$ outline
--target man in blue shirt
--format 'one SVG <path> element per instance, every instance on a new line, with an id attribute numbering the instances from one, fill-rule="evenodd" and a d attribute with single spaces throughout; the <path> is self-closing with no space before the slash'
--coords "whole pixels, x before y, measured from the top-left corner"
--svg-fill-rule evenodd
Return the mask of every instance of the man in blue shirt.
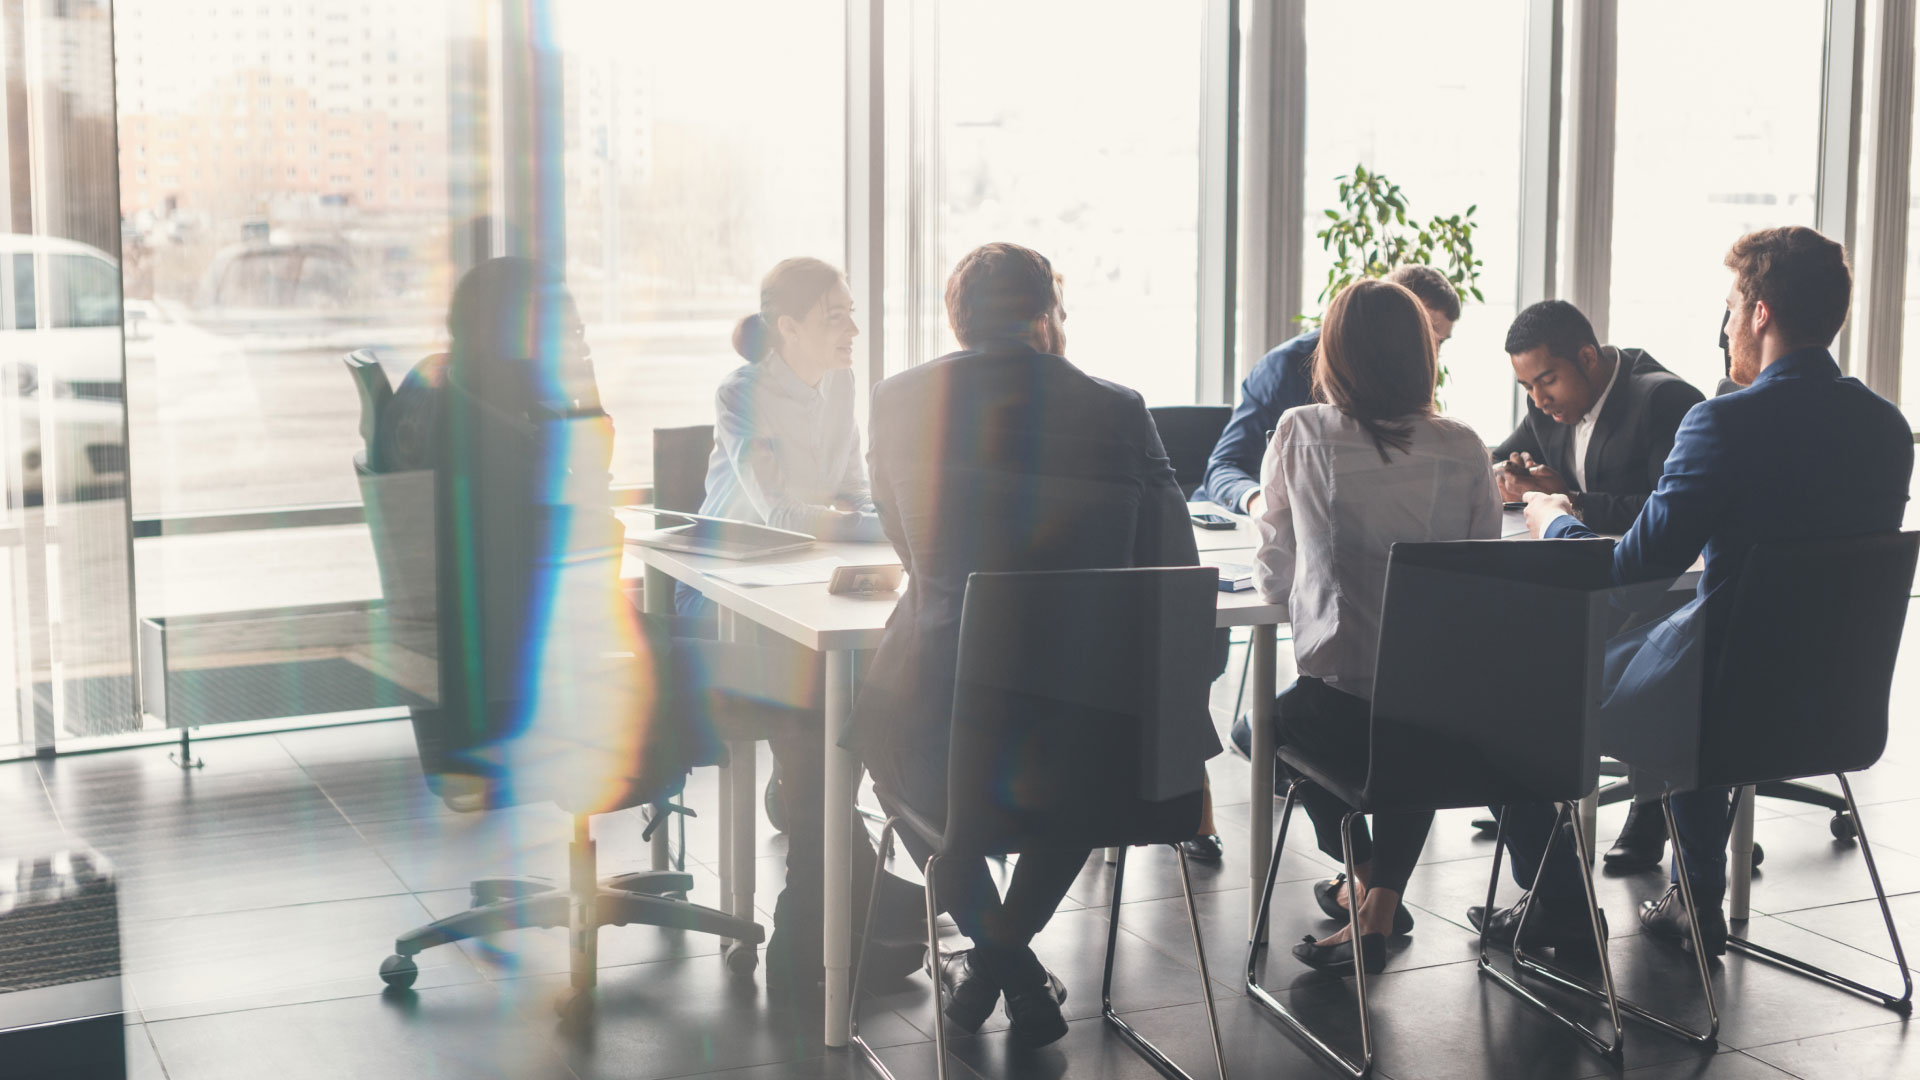
<path id="1" fill-rule="evenodd" d="M 1209 459 L 1200 495 L 1227 509 L 1241 514 L 1257 514 L 1260 464 L 1270 435 L 1285 410 L 1312 402 L 1312 358 L 1321 334 L 1317 326 L 1275 347 L 1254 366 L 1242 384 L 1240 400 Z M 1438 345 L 1448 340 L 1461 312 L 1459 295 L 1450 281 L 1431 267 L 1407 264 L 1388 273 L 1387 279 L 1412 291 L 1426 311 Z"/>
<path id="2" fill-rule="evenodd" d="M 1610 641 L 1607 660 L 1608 710 L 1682 707 L 1698 713 L 1702 672 L 1716 670 L 1739 575 L 1755 543 L 1891 532 L 1901 527 L 1914 458 L 1910 427 L 1898 409 L 1855 379 L 1843 377 L 1828 349 L 1847 315 L 1852 280 L 1841 245 L 1798 226 L 1763 230 L 1740 238 L 1725 259 L 1736 276 L 1727 301 L 1732 380 L 1745 388 L 1696 404 L 1682 421 L 1658 486 L 1614 552 L 1614 580 L 1621 585 L 1676 577 L 1704 553 L 1705 567 L 1695 599 L 1677 612 Z M 1732 823 L 1732 791 L 1723 788 L 1675 794 L 1674 817 L 1698 912 L 1702 944 L 1712 956 L 1725 953 L 1727 933 L 1724 912 L 1726 849 Z M 1559 845 L 1538 896 L 1522 901 L 1543 907 L 1528 924 L 1574 939 L 1587 934 L 1571 845 Z M 1528 492 L 1526 517 L 1534 537 L 1592 537 L 1565 495 Z M 1689 946 L 1689 919 L 1676 879 L 1664 895 L 1641 906 L 1640 921 L 1651 936 Z M 1517 877 L 1538 868 L 1551 814 L 1523 814 L 1531 828 L 1512 829 L 1516 808 L 1510 806 L 1508 838 Z M 1520 906 L 1491 912 L 1495 933 L 1510 940 Z M 1468 916 L 1476 928 L 1487 913 L 1474 907 Z"/>

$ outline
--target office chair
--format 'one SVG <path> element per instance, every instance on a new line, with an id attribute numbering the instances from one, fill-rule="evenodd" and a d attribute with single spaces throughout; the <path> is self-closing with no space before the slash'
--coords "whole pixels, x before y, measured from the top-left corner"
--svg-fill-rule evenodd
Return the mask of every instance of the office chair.
<path id="1" fill-rule="evenodd" d="M 1209 638 L 1217 600 L 1217 575 L 1209 567 L 971 574 L 964 596 L 948 757 L 948 789 L 944 820 L 936 821 L 889 795 L 883 799 L 892 815 L 882 831 L 880 865 L 884 867 L 896 830 L 911 830 L 933 850 L 925 865 L 928 941 L 937 943 L 935 874 L 938 862 L 1053 848 L 1117 848 L 1102 992 L 1102 1018 L 1164 1076 L 1188 1080 L 1187 1074 L 1118 1016 L 1111 1002 L 1127 846 L 1166 843 L 1178 857 L 1216 1064 L 1226 1074 L 1213 996 L 1182 840 L 1193 836 L 1199 824 L 1204 761 L 1189 749 L 1190 730 L 1208 721 Z M 948 1076 L 946 1026 L 936 947 L 930 951 L 938 1077 Z M 878 1076 L 893 1076 L 858 1030 L 858 996 L 865 946 L 856 964 L 852 1041 Z"/>
<path id="2" fill-rule="evenodd" d="M 1207 463 L 1232 413 L 1232 407 L 1223 405 L 1159 406 L 1149 409 L 1184 496 L 1190 499 L 1204 482 Z"/>
<path id="3" fill-rule="evenodd" d="M 1697 732 L 1675 732 L 1671 724 L 1616 727 L 1602 744 L 1603 751 L 1664 782 L 1662 804 L 1670 835 L 1677 835 L 1670 802 L 1674 791 L 1754 786 L 1827 773 L 1835 776 L 1883 917 L 1904 988 L 1897 997 L 1730 933 L 1728 947 L 1867 997 L 1905 1016 L 1911 1013 L 1913 982 L 1882 883 L 1846 774 L 1868 768 L 1880 758 L 1888 737 L 1890 692 L 1920 548 L 1920 532 L 1895 532 L 1838 539 L 1758 544 L 1752 550 L 1737 582 L 1716 669 L 1703 673 L 1703 700 Z M 1692 932 L 1707 1008 L 1718 1023 L 1696 920 Z M 1675 843 L 1683 899 L 1690 913 L 1695 911 L 1683 853 Z"/>
<path id="4" fill-rule="evenodd" d="M 388 377 L 370 349 L 352 351 L 344 361 L 355 383 L 361 405 L 359 431 L 365 446 L 358 460 L 375 473 L 386 472 L 388 467 L 381 454 L 378 438 L 380 419 L 394 395 L 394 390 Z"/>
<path id="5" fill-rule="evenodd" d="M 753 921 L 685 901 L 692 875 L 658 871 L 627 873 L 596 880 L 591 816 L 663 801 L 684 781 L 686 764 L 656 756 L 639 775 L 621 776 L 622 790 L 610 796 L 595 785 L 553 781 L 567 770 L 543 770 L 540 777 L 515 775 L 498 751 L 500 729 L 516 710 L 513 702 L 460 700 L 483 677 L 468 666 L 469 649 L 433 643 L 440 692 L 431 708 L 412 710 L 412 722 L 426 786 L 457 812 L 474 812 L 534 801 L 554 801 L 574 817 L 567 883 L 528 876 L 485 878 L 471 882 L 472 908 L 400 935 L 378 972 L 395 992 L 409 989 L 419 974 L 414 956 L 435 945 L 532 926 L 569 928 L 572 995 L 562 1010 L 569 1021 L 583 1020 L 591 1008 L 590 992 L 597 981 L 597 937 L 599 926 L 639 923 L 717 935 L 752 948 L 764 940 L 764 930 Z M 426 470 L 381 474 L 358 454 L 356 463 L 383 585 L 390 603 L 429 623 L 428 638 L 460 633 L 472 603 L 458 588 L 443 589 L 434 473 Z M 489 628 L 475 611 L 472 621 L 484 641 L 477 654 L 494 658 L 511 649 L 519 628 Z M 372 379 L 357 353 L 347 364 L 361 386 L 386 384 Z M 582 749 L 553 739 L 556 755 Z M 363 434 L 373 443 L 376 428 L 363 417 Z M 363 394 L 363 402 L 381 402 L 379 393 Z M 446 699 L 449 687 L 457 692 L 450 708 Z M 742 966 L 729 955 L 729 966 L 738 973 Z"/>
<path id="6" fill-rule="evenodd" d="M 1538 546 L 1489 541 L 1395 544 L 1390 553 L 1376 667 L 1368 761 L 1327 761 L 1283 745 L 1278 754 L 1298 778 L 1289 785 L 1247 952 L 1245 984 L 1250 997 L 1353 1078 L 1369 1076 L 1374 1062 L 1369 983 L 1359 949 L 1353 958 L 1361 1051 L 1357 1061 L 1334 1047 L 1259 979 L 1259 962 L 1290 819 L 1303 785 L 1315 785 L 1350 806 L 1342 827 L 1346 877 L 1354 880 L 1353 825 L 1364 814 L 1542 802 L 1557 804 L 1552 843 L 1573 832 L 1611 1027 L 1610 1039 L 1558 1009 L 1491 963 L 1488 919 L 1480 936 L 1479 972 L 1578 1034 L 1593 1050 L 1617 1062 L 1624 1039 L 1620 1013 L 1633 1007 L 1617 998 L 1591 875 L 1591 853 L 1580 829 L 1563 829 L 1578 801 L 1597 781 L 1597 732 L 1590 722 L 1597 707 L 1598 657 L 1610 604 L 1611 541 L 1579 540 Z M 1484 658 L 1504 642 L 1528 641 L 1529 663 L 1503 680 L 1486 679 Z M 1497 848 L 1486 901 L 1491 911 L 1502 864 Z M 1511 948 L 1516 964 L 1524 960 L 1525 926 Z M 1358 939 L 1357 912 L 1350 904 L 1349 929 Z"/>

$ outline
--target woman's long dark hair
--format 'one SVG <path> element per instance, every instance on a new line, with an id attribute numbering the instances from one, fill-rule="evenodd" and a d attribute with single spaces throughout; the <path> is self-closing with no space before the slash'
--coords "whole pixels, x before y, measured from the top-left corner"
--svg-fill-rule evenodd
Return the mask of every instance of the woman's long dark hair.
<path id="1" fill-rule="evenodd" d="M 1425 310 L 1408 289 L 1387 281 L 1367 279 L 1353 283 L 1336 296 L 1324 316 L 1313 368 L 1315 398 L 1335 406 L 1367 430 L 1384 461 L 1390 460 L 1389 450 L 1410 451 L 1414 417 L 1432 413 L 1437 369 L 1437 351 Z"/>

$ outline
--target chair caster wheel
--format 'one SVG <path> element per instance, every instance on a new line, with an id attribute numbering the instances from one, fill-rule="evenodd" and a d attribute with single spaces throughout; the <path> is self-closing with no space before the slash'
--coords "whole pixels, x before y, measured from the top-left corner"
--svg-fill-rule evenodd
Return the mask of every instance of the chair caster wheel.
<path id="1" fill-rule="evenodd" d="M 1753 846 L 1750 867 L 1757 869 L 1762 865 L 1765 855 L 1762 845 L 1756 842 Z"/>
<path id="2" fill-rule="evenodd" d="M 759 960 L 757 946 L 736 942 L 724 946 L 722 954 L 723 960 L 730 974 L 741 977 L 750 976 L 758 967 Z"/>
<path id="3" fill-rule="evenodd" d="M 1858 830 L 1850 814 L 1843 812 L 1835 814 L 1830 820 L 1829 825 L 1831 835 L 1838 841 L 1847 842 L 1856 839 L 1858 835 Z"/>
<path id="4" fill-rule="evenodd" d="M 778 769 L 769 778 L 763 792 L 763 808 L 769 823 L 776 832 L 784 834 L 787 830 L 788 820 L 786 799 Z"/>
<path id="5" fill-rule="evenodd" d="M 414 983 L 418 975 L 417 965 L 411 957 L 396 954 L 390 956 L 383 961 L 379 970 L 380 977 L 389 988 L 402 991 L 409 989 Z"/>

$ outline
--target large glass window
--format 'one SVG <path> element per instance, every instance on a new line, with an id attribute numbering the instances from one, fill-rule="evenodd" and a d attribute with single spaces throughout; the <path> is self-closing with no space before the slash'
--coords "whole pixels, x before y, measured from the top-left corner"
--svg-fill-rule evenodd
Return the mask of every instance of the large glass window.
<path id="1" fill-rule="evenodd" d="M 939 7 L 937 269 L 942 278 L 960 256 L 981 243 L 1011 240 L 1046 254 L 1064 279 L 1069 357 L 1087 372 L 1137 388 L 1152 405 L 1192 402 L 1197 382 L 1200 137 L 1205 19 L 1203 5 L 1124 0 L 1083 0 L 1037 4 L 1015 0 L 969 0 Z M 955 348 L 943 312 L 929 314 L 941 327 L 942 349 Z"/>
<path id="2" fill-rule="evenodd" d="M 1490 443 L 1499 441 L 1512 428 L 1512 372 L 1502 346 L 1516 296 L 1525 2 L 1505 0 L 1467 20 L 1454 7 L 1409 0 L 1363 5 L 1318 1 L 1307 5 L 1306 238 L 1303 311 L 1316 314 L 1332 257 L 1312 235 L 1327 225 L 1324 210 L 1338 208 L 1337 176 L 1350 175 L 1356 163 L 1379 172 L 1403 188 L 1411 220 L 1475 210 L 1474 249 L 1484 264 L 1478 284 L 1487 302 L 1468 302 L 1440 358 L 1448 374 L 1441 395 L 1444 410 L 1472 425 Z"/>
<path id="3" fill-rule="evenodd" d="M 1769 226 L 1815 223 L 1825 5 L 1797 0 L 1721 0 L 1684 4 L 1631 0 L 1620 5 L 1610 324 L 1611 343 L 1645 348 L 1660 362 L 1711 395 L 1725 370 L 1716 338 L 1731 277 L 1722 262 L 1731 243 L 1745 232 Z"/>
<path id="4" fill-rule="evenodd" d="M 615 482 L 644 482 L 652 476 L 652 428 L 713 422 L 714 391 L 727 372 L 743 362 L 730 345 L 736 321 L 758 308 L 760 279 L 787 256 L 813 256 L 840 266 L 845 257 L 845 12 L 842 0 L 740 5 L 657 0 L 567 0 L 559 6 L 564 53 L 567 275 L 586 324 L 603 403 L 616 428 Z"/>

